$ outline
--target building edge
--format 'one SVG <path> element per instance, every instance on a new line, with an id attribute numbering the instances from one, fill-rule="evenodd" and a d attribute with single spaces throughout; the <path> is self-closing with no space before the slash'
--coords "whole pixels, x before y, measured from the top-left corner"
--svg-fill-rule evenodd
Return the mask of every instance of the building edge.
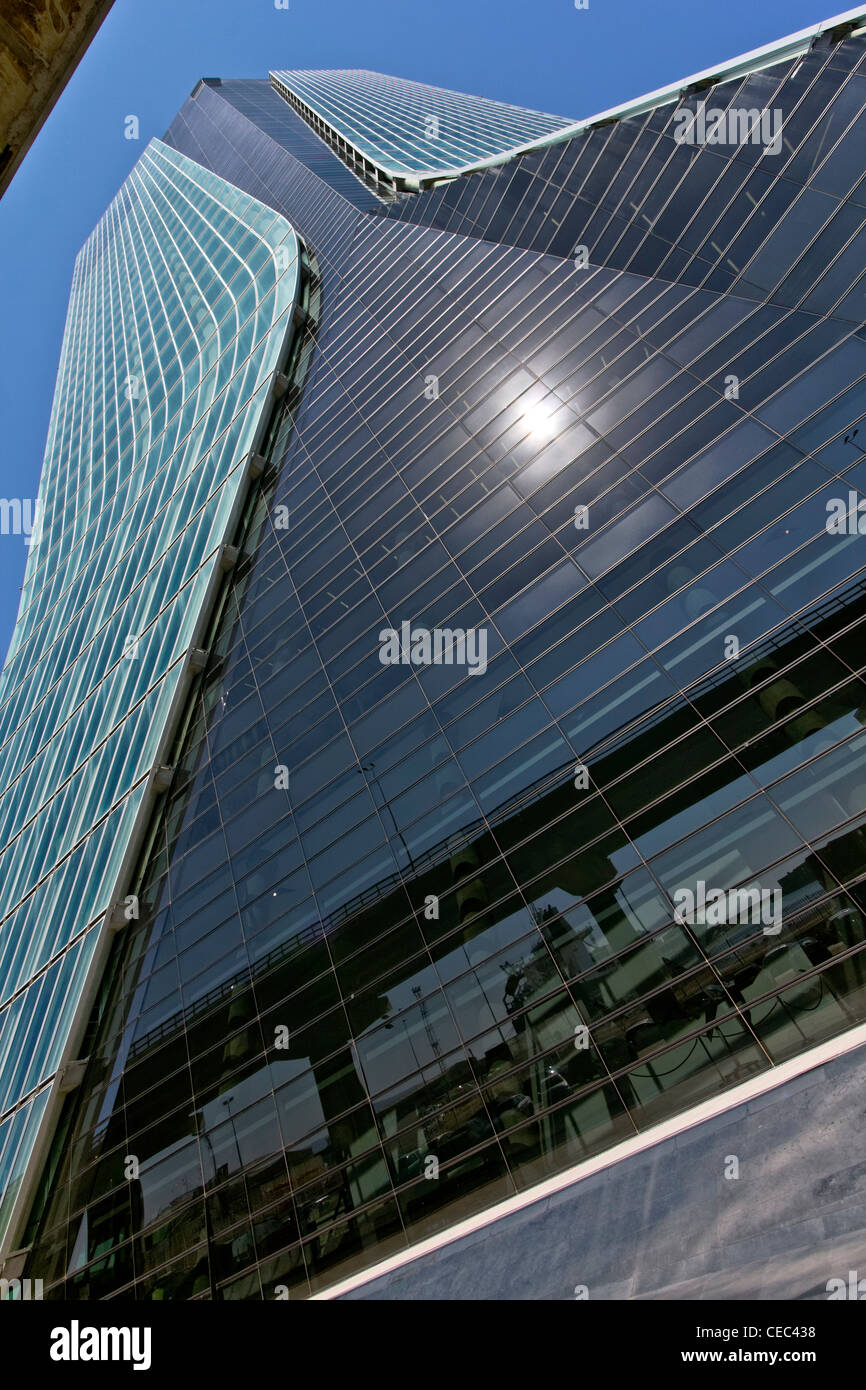
<path id="1" fill-rule="evenodd" d="M 312 1295 L 309 1301 L 333 1301 L 451 1246 L 462 1240 L 583 1181 L 703 1124 L 765 1094 L 846 1054 L 866 1045 L 866 1024 L 860 1024 L 723 1092 L 647 1129 L 519 1193 L 420 1242 L 416 1245 Z"/>

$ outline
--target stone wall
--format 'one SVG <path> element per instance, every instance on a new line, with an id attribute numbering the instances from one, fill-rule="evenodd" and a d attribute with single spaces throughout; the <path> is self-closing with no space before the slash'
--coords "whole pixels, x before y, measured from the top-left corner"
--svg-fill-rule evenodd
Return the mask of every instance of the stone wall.
<path id="1" fill-rule="evenodd" d="M 111 6 L 112 0 L 4 0 L 0 21 L 0 195 L 4 190 Z"/>

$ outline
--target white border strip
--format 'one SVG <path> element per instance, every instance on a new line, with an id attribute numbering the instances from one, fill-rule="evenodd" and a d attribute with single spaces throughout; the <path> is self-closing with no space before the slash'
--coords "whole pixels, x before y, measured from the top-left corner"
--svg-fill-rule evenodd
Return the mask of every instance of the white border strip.
<path id="1" fill-rule="evenodd" d="M 328 1301 L 377 1280 L 535 1203 L 704 1122 L 770 1091 L 801 1075 L 866 1044 L 866 1024 L 862 1024 L 723 1093 L 645 1131 L 529 1189 L 474 1216 L 311 1297 L 310 1301 Z"/>

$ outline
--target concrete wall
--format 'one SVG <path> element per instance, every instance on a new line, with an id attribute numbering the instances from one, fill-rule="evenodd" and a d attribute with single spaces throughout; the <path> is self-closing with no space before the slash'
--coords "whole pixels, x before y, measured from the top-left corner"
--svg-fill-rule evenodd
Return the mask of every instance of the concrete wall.
<path id="1" fill-rule="evenodd" d="M 828 1299 L 827 1280 L 855 1270 L 866 1279 L 866 1047 L 859 1047 L 728 1111 L 643 1151 L 343 1296 L 351 1299 L 572 1300 L 576 1285 L 587 1285 L 589 1299 L 765 1300 Z M 725 1179 L 725 1161 L 730 1154 L 739 1158 L 740 1178 Z"/>

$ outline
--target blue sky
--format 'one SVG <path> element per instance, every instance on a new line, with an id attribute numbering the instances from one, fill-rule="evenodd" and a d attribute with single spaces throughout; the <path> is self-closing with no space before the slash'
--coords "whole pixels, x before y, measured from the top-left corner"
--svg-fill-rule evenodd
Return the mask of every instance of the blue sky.
<path id="1" fill-rule="evenodd" d="M 0 206 L 0 497 L 36 497 L 75 254 L 152 136 L 160 137 L 200 76 L 263 77 L 271 67 L 365 67 L 580 119 L 811 25 L 840 11 L 812 0 L 731 0 L 722 5 L 697 4 L 694 0 L 589 0 L 589 9 L 576 11 L 573 0 L 290 0 L 289 10 L 276 10 L 274 0 L 118 0 L 31 149 Z M 27 552 L 22 537 L 0 536 L 0 653 L 5 654 L 15 621 Z M 134 113 L 140 120 L 139 142 L 124 139 L 124 119 Z"/>

